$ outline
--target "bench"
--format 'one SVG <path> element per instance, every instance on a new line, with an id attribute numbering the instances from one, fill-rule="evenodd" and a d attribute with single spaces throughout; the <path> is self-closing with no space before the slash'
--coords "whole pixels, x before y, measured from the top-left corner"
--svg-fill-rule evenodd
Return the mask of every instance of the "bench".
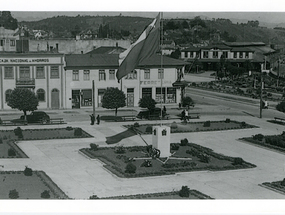
<path id="1" fill-rule="evenodd" d="M 285 119 L 284 118 L 274 117 L 274 120 L 277 121 L 285 122 Z"/>
<path id="2" fill-rule="evenodd" d="M 200 117 L 200 113 L 189 113 L 188 115 L 188 119 L 195 119 L 193 118 L 199 119 Z"/>
<path id="3" fill-rule="evenodd" d="M 63 118 L 51 118 L 50 120 L 50 124 L 63 124 L 64 123 Z M 44 124 L 44 122 L 41 123 Z"/>
<path id="4" fill-rule="evenodd" d="M 120 116 L 123 120 L 124 121 L 134 121 L 136 118 L 136 116 Z"/>
<path id="5" fill-rule="evenodd" d="M 27 125 L 27 121 L 26 120 L 22 120 L 18 119 L 20 120 L 12 120 L 14 121 L 10 120 L 2 120 L 0 125 L 7 126 L 12 125 L 10 126 L 23 125 Z"/>

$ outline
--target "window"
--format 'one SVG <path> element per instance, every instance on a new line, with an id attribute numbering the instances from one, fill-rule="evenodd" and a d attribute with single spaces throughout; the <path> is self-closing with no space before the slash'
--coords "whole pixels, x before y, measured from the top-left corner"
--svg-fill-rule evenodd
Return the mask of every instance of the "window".
<path id="1" fill-rule="evenodd" d="M 45 78 L 45 74 L 44 67 L 42 66 L 37 66 L 36 69 L 36 78 L 39 79 Z"/>
<path id="2" fill-rule="evenodd" d="M 243 58 L 243 52 L 239 52 L 239 58 Z"/>
<path id="3" fill-rule="evenodd" d="M 215 51 L 213 53 L 213 58 L 218 58 L 218 53 L 219 52 Z"/>
<path id="4" fill-rule="evenodd" d="M 41 102 L 45 101 L 45 91 L 42 89 L 38 89 L 36 93 L 37 95 L 38 100 Z"/>
<path id="5" fill-rule="evenodd" d="M 152 98 L 152 88 L 142 88 L 142 97 L 148 97 Z"/>
<path id="6" fill-rule="evenodd" d="M 106 80 L 106 75 L 105 70 L 99 70 L 99 81 L 104 80 Z"/>
<path id="7" fill-rule="evenodd" d="M 5 40 L 0 40 L 0 46 L 4 46 L 5 44 Z"/>
<path id="8" fill-rule="evenodd" d="M 77 70 L 73 70 L 72 80 L 75 81 L 79 81 L 79 71 Z"/>
<path id="9" fill-rule="evenodd" d="M 249 52 L 245 52 L 245 58 L 249 58 Z"/>
<path id="10" fill-rule="evenodd" d="M 235 55 L 232 57 L 237 58 L 237 52 L 232 53 Z"/>
<path id="11" fill-rule="evenodd" d="M 158 79 L 163 79 L 164 77 L 164 69 L 158 69 Z"/>
<path id="12" fill-rule="evenodd" d="M 115 70 L 109 70 L 109 80 L 115 80 Z"/>
<path id="13" fill-rule="evenodd" d="M 15 46 L 15 40 L 10 40 L 10 46 Z"/>
<path id="14" fill-rule="evenodd" d="M 144 79 L 150 79 L 150 70 L 149 69 L 145 69 L 144 72 Z"/>
<path id="15" fill-rule="evenodd" d="M 86 81 L 90 80 L 90 70 L 84 70 L 83 73 L 83 80 Z"/>
<path id="16" fill-rule="evenodd" d="M 190 54 L 190 58 L 193 58 L 193 51 L 191 51 Z"/>
<path id="17" fill-rule="evenodd" d="M 208 58 L 208 51 L 203 51 L 203 58 Z"/>
<path id="18" fill-rule="evenodd" d="M 59 67 L 57 66 L 51 66 L 51 71 L 50 78 L 59 78 Z"/>
<path id="19" fill-rule="evenodd" d="M 223 56 L 225 59 L 228 58 L 228 52 L 223 52 Z"/>
<path id="20" fill-rule="evenodd" d="M 12 92 L 11 88 L 10 90 L 9 88 L 7 91 L 6 89 L 5 96 L 5 100 L 7 103 Z"/>
<path id="21" fill-rule="evenodd" d="M 5 74 L 4 72 L 5 78 L 6 79 L 13 79 L 14 77 L 13 67 L 6 67 L 4 68 Z"/>
<path id="22" fill-rule="evenodd" d="M 30 67 L 20 67 L 20 78 L 25 79 L 29 79 L 30 77 Z"/>
<path id="23" fill-rule="evenodd" d="M 158 103 L 165 103 L 165 88 L 161 88 L 163 89 L 161 90 L 160 86 L 159 88 L 156 88 L 156 94 L 155 101 Z"/>

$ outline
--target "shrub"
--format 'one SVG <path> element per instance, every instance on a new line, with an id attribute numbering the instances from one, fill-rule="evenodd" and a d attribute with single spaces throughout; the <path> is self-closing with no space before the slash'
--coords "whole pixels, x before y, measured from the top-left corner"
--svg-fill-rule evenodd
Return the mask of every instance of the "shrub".
<path id="1" fill-rule="evenodd" d="M 285 186 L 285 177 L 281 183 L 282 186 Z"/>
<path id="2" fill-rule="evenodd" d="M 16 127 L 18 128 L 14 129 L 14 133 L 19 139 L 24 137 L 23 136 L 22 129 L 20 127 Z"/>
<path id="3" fill-rule="evenodd" d="M 170 127 L 172 128 L 170 129 L 177 129 L 177 127 L 178 127 L 176 122 L 174 122 L 176 121 L 172 122 Z"/>
<path id="4" fill-rule="evenodd" d="M 191 86 L 197 86 L 197 85 L 194 81 L 193 83 L 192 81 Z"/>
<path id="5" fill-rule="evenodd" d="M 241 127 L 244 128 L 245 128 L 247 124 L 245 124 L 247 123 L 243 121 L 242 123 L 241 121 Z"/>
<path id="6" fill-rule="evenodd" d="M 46 190 L 41 193 L 41 198 L 45 199 L 49 199 L 50 198 L 50 194 L 48 190 Z"/>
<path id="7" fill-rule="evenodd" d="M 211 123 L 210 121 L 206 121 L 205 123 L 204 121 L 203 127 L 210 127 Z"/>
<path id="8" fill-rule="evenodd" d="M 152 127 L 151 126 L 147 126 L 145 130 L 146 133 L 152 133 Z"/>
<path id="9" fill-rule="evenodd" d="M 99 147 L 97 144 L 91 143 L 90 142 L 90 146 L 91 150 L 96 151 L 100 148 Z"/>
<path id="10" fill-rule="evenodd" d="M 181 139 L 180 144 L 180 146 L 185 146 L 189 143 L 187 138 L 183 138 L 185 139 Z"/>
<path id="11" fill-rule="evenodd" d="M 178 150 L 179 148 L 179 144 L 174 143 L 170 145 L 172 151 L 173 150 Z"/>
<path id="12" fill-rule="evenodd" d="M 12 199 L 18 199 L 19 198 L 19 194 L 17 190 L 15 189 L 11 190 L 9 192 L 9 198 Z"/>
<path id="13" fill-rule="evenodd" d="M 226 123 L 230 123 L 231 121 L 228 117 L 225 121 Z"/>
<path id="14" fill-rule="evenodd" d="M 77 136 L 82 136 L 83 133 L 81 128 L 75 128 L 74 132 L 74 136 L 79 137 Z"/>
<path id="15" fill-rule="evenodd" d="M 210 157 L 208 155 L 204 154 L 200 154 L 200 161 L 204 163 L 209 163 L 210 159 Z"/>
<path id="16" fill-rule="evenodd" d="M 278 103 L 276 107 L 277 110 L 281 112 L 285 112 L 285 101 L 281 101 L 283 102 Z"/>
<path id="17" fill-rule="evenodd" d="M 74 129 L 70 126 L 67 126 L 66 129 L 68 131 L 70 131 Z"/>
<path id="18" fill-rule="evenodd" d="M 132 174 L 136 172 L 136 166 L 131 162 L 130 162 L 126 165 L 125 172 L 127 173 L 131 173 Z"/>
<path id="19" fill-rule="evenodd" d="M 134 127 L 139 127 L 140 126 L 138 122 L 135 122 L 134 125 Z"/>
<path id="20" fill-rule="evenodd" d="M 189 190 L 188 186 L 182 186 L 181 190 L 179 192 L 179 196 L 182 197 L 189 197 L 190 192 L 190 188 Z"/>
<path id="21" fill-rule="evenodd" d="M 33 172 L 32 169 L 26 166 L 24 171 L 24 175 L 27 176 L 32 176 Z"/>
<path id="22" fill-rule="evenodd" d="M 244 161 L 242 158 L 238 157 L 236 158 L 234 158 L 233 165 L 241 165 L 245 162 Z"/>
<path id="23" fill-rule="evenodd" d="M 152 167 L 152 165 L 151 161 L 147 160 L 143 160 L 145 161 L 141 164 L 141 167 Z"/>
<path id="24" fill-rule="evenodd" d="M 13 148 L 9 148 L 8 151 L 8 156 L 16 156 L 16 153 L 14 149 Z"/>
<path id="25" fill-rule="evenodd" d="M 115 153 L 120 154 L 124 154 L 125 152 L 125 148 L 122 146 L 116 146 L 115 149 Z"/>
<path id="26" fill-rule="evenodd" d="M 262 141 L 264 137 L 264 135 L 260 134 L 255 134 L 257 135 L 253 135 L 253 139 L 255 140 Z"/>
<path id="27" fill-rule="evenodd" d="M 90 199 L 98 199 L 100 198 L 96 195 L 93 195 L 88 198 Z"/>

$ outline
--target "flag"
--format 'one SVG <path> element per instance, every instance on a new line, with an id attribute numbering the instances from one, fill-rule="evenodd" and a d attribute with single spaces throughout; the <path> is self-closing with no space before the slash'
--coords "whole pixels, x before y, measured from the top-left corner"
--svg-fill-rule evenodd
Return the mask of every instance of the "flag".
<path id="1" fill-rule="evenodd" d="M 133 44 L 125 51 L 119 55 L 119 68 L 116 74 L 118 81 L 123 77 L 130 73 L 131 72 L 136 68 L 139 63 L 148 58 L 159 50 L 160 24 L 160 12 L 158 15 L 149 26 L 146 27 L 146 28 L 140 36 L 138 40 Z"/>

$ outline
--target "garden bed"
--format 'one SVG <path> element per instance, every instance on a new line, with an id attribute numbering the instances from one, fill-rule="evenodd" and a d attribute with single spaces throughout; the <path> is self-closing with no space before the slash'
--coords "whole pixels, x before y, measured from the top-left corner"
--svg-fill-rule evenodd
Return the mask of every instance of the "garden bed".
<path id="1" fill-rule="evenodd" d="M 282 181 L 277 181 L 275 182 L 265 182 L 261 184 L 261 186 L 274 191 L 282 194 L 285 195 L 285 187 L 283 184 L 282 186 Z"/>
<path id="2" fill-rule="evenodd" d="M 43 171 L 33 171 L 33 174 L 30 176 L 26 176 L 23 171 L 0 171 L 0 199 L 9 199 L 9 192 L 15 189 L 19 195 L 18 199 L 42 199 L 41 195 L 44 191 L 48 191 L 50 195 L 50 199 L 70 199 Z"/>
<path id="3" fill-rule="evenodd" d="M 81 152 L 93 159 L 98 159 L 105 163 L 104 167 L 113 173 L 120 177 L 136 177 L 153 176 L 170 174 L 174 174 L 178 172 L 183 172 L 207 170 L 212 171 L 252 168 L 256 166 L 244 161 L 240 158 L 235 158 L 216 153 L 211 149 L 192 143 L 184 143 L 171 143 L 171 151 L 172 155 L 169 159 L 167 158 L 152 159 L 149 154 L 148 147 L 150 146 L 118 147 L 102 147 L 94 149 L 88 148 L 79 149 Z M 135 166 L 135 172 L 133 173 L 126 171 L 129 164 Z M 151 167 L 146 167 L 145 163 L 151 163 Z"/>
<path id="4" fill-rule="evenodd" d="M 164 123 L 163 125 L 169 126 L 171 129 L 171 133 L 184 133 L 189 132 L 210 131 L 218 131 L 223 130 L 240 129 L 257 128 L 257 126 L 250 125 L 244 122 L 232 121 L 234 120 L 227 119 L 229 120 L 221 121 L 217 121 L 195 122 L 186 122 L 188 123 L 180 122 Z M 143 124 L 141 125 L 137 123 L 136 123 L 132 125 L 125 125 L 125 127 L 129 128 L 133 128 L 135 131 L 141 134 L 151 134 L 152 132 L 152 126 L 161 125 L 159 124 Z"/>
<path id="5" fill-rule="evenodd" d="M 80 128 L 75 128 L 69 127 L 63 128 L 41 129 L 27 129 L 23 130 L 19 127 L 13 130 L 0 130 L 0 158 L 27 158 L 27 156 L 15 143 L 16 140 L 36 140 L 59 139 L 82 138 L 94 137 L 89 134 Z"/>
<path id="6" fill-rule="evenodd" d="M 186 199 L 193 199 L 191 200 L 198 199 L 214 199 L 196 190 L 190 190 L 189 197 L 183 197 L 179 196 L 179 191 L 166 192 L 154 193 L 142 194 L 132 195 L 118 196 L 103 198 L 99 198 L 102 199 L 166 199 L 164 200 L 169 199 L 167 200 L 174 199 L 181 199 L 179 200 Z"/>
<path id="7" fill-rule="evenodd" d="M 265 136 L 261 134 L 254 135 L 251 137 L 246 137 L 240 139 L 247 142 L 248 142 L 252 144 L 260 146 L 266 148 L 272 149 L 280 152 L 285 153 L 285 133 L 283 132 L 282 134 L 278 135 L 271 135 Z"/>

